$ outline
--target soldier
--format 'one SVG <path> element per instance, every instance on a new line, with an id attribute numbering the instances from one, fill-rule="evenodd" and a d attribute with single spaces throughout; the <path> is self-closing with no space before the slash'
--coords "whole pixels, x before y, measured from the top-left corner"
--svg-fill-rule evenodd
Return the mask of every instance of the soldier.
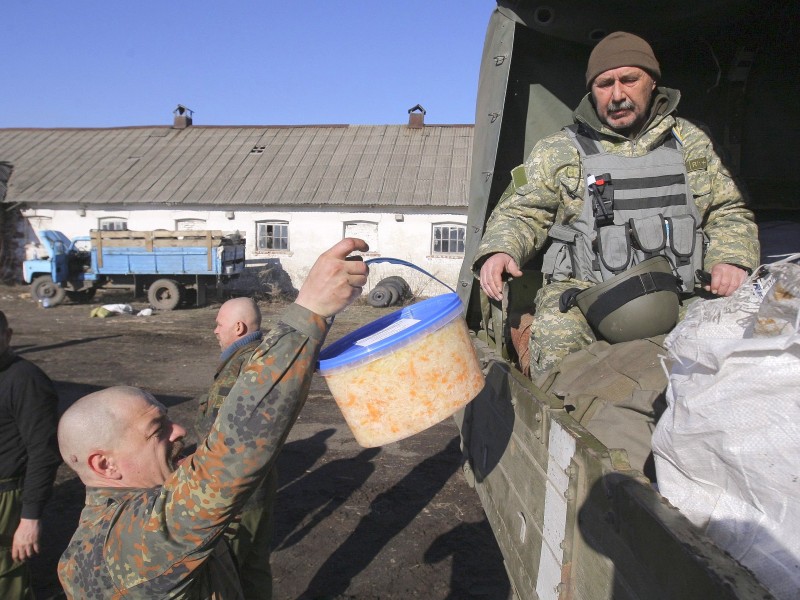
<path id="1" fill-rule="evenodd" d="M 512 171 L 512 182 L 489 218 L 473 267 L 484 292 L 494 300 L 502 299 L 503 275 L 522 276 L 520 267 L 544 249 L 543 268 L 545 284 L 537 294 L 529 344 L 531 378 L 538 380 L 570 353 L 595 341 L 598 322 L 618 308 L 627 339 L 659 335 L 635 317 L 628 318 L 623 311 L 637 298 L 665 298 L 653 291 L 670 291 L 676 305 L 694 294 L 696 271 L 711 272 L 704 289 L 718 295 L 731 295 L 758 263 L 759 250 L 756 225 L 740 189 L 714 149 L 714 145 L 705 129 L 676 115 L 680 92 L 657 85 L 661 69 L 648 42 L 630 33 L 618 32 L 608 35 L 591 51 L 586 74 L 587 94 L 573 114 L 574 124 L 536 144 L 525 163 Z M 645 265 L 636 275 L 643 285 L 617 287 L 614 294 L 606 295 L 604 310 L 594 312 L 589 322 L 575 304 L 577 293 L 607 281 L 608 290 L 631 279 L 630 268 L 660 256 L 668 261 L 670 276 L 653 275 Z M 639 311 L 641 317 L 672 309 L 655 302 L 652 310 Z"/>
<path id="2" fill-rule="evenodd" d="M 81 398 L 65 412 L 59 424 L 58 438 L 62 456 L 87 486 L 86 503 L 77 530 L 59 563 L 59 578 L 69 598 L 116 598 L 124 595 L 134 598 L 244 598 L 240 582 L 224 532 L 271 469 L 275 459 L 305 401 L 318 355 L 332 317 L 356 299 L 367 279 L 368 267 L 361 261 L 344 260 L 351 251 L 367 251 L 365 241 L 347 237 L 318 258 L 295 300 L 259 345 L 223 403 L 212 429 L 195 453 L 182 461 L 178 460 L 186 430 L 169 420 L 166 409 L 147 392 L 129 387 L 109 388 Z"/>
<path id="3" fill-rule="evenodd" d="M 258 347 L 262 338 L 261 325 L 262 318 L 257 303 L 249 298 L 234 298 L 224 303 L 218 312 L 214 331 L 222 351 L 213 382 L 208 392 L 200 398 L 196 430 L 198 439 L 204 439 L 211 430 L 219 410 L 228 394 L 235 384 L 243 368 Z M 269 600 L 272 596 L 272 578 L 270 564 L 270 549 L 272 534 L 273 508 L 277 487 L 277 474 L 274 466 L 269 472 L 263 484 L 259 486 L 244 506 L 240 517 L 232 522 L 227 534 L 230 538 L 231 548 L 236 559 L 245 599 L 250 600 Z"/>
<path id="4" fill-rule="evenodd" d="M 44 372 L 32 363 L 16 355 L 10 348 L 12 332 L 5 314 L 0 310 L 0 537 L 0 598 L 32 599 L 27 561 L 38 553 L 41 534 L 41 517 L 44 506 L 51 493 L 58 466 L 61 462 L 56 441 L 56 430 L 58 418 L 58 399 L 53 384 Z"/>

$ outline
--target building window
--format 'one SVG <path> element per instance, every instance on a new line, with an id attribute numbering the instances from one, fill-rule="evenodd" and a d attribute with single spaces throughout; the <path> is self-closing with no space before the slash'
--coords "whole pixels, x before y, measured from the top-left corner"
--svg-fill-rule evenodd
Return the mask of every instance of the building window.
<path id="1" fill-rule="evenodd" d="M 27 219 L 32 228 L 36 231 L 48 230 L 52 228 L 52 218 L 48 216 L 31 216 L 26 218 Z"/>
<path id="2" fill-rule="evenodd" d="M 127 218 L 107 217 L 98 219 L 99 229 L 105 231 L 123 231 L 128 229 L 127 224 Z"/>
<path id="3" fill-rule="evenodd" d="M 344 237 L 353 237 L 362 239 L 369 245 L 369 254 L 378 253 L 378 223 L 370 222 L 353 221 L 344 223 Z"/>
<path id="4" fill-rule="evenodd" d="M 256 247 L 257 251 L 282 250 L 289 250 L 288 222 L 258 222 L 256 225 Z"/>
<path id="5" fill-rule="evenodd" d="M 206 221 L 202 219 L 194 219 L 188 218 L 186 219 L 179 219 L 175 221 L 176 230 L 181 231 L 195 231 L 204 230 L 206 227 Z"/>
<path id="6" fill-rule="evenodd" d="M 447 224 L 433 226 L 433 255 L 463 255 L 465 250 L 465 237 L 466 229 L 465 225 Z"/>

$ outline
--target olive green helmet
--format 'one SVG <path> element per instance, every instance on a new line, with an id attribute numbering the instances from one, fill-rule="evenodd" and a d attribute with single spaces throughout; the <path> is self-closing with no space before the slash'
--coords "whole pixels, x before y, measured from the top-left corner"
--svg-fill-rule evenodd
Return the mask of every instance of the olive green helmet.
<path id="1" fill-rule="evenodd" d="M 669 332 L 677 324 L 679 307 L 679 282 L 666 258 L 662 256 L 656 256 L 577 294 L 575 300 L 579 308 L 598 337 L 612 343 L 616 343 L 651 337 Z"/>

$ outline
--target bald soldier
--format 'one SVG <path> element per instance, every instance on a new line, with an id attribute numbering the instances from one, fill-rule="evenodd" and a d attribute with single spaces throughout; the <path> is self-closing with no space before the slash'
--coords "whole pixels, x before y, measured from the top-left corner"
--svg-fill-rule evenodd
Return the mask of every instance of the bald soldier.
<path id="1" fill-rule="evenodd" d="M 241 297 L 229 300 L 222 305 L 217 314 L 214 332 L 221 350 L 220 360 L 210 390 L 200 398 L 196 426 L 197 439 L 204 439 L 210 431 L 224 401 L 235 384 L 243 368 L 258 347 L 262 338 L 261 324 L 262 316 L 257 303 L 251 298 Z M 230 541 L 232 551 L 235 556 L 245 600 L 269 600 L 272 596 L 272 577 L 270 563 L 270 550 L 272 535 L 274 501 L 277 489 L 277 472 L 273 467 L 264 481 L 256 490 L 245 505 L 240 515 L 232 522 L 226 535 Z"/>
<path id="2" fill-rule="evenodd" d="M 268 473 L 305 401 L 320 348 L 328 330 L 330 318 L 345 308 L 360 294 L 369 270 L 362 261 L 345 260 L 349 253 L 369 249 L 365 241 L 347 237 L 318 258 L 295 300 L 264 338 L 230 391 L 210 432 L 195 453 L 178 464 L 186 430 L 169 419 L 165 407 L 146 391 L 127 387 L 109 388 L 81 398 L 63 414 L 58 431 L 59 446 L 65 461 L 88 487 L 79 526 L 58 565 L 59 580 L 70 599 L 134 598 L 241 599 L 244 592 L 224 533 Z"/>

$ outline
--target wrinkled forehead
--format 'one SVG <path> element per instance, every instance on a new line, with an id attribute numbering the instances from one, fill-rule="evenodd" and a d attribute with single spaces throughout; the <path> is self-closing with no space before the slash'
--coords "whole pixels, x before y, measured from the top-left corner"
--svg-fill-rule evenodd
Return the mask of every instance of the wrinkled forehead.
<path id="1" fill-rule="evenodd" d="M 644 76 L 650 77 L 647 71 L 635 66 L 622 66 L 605 71 L 596 76 L 592 84 L 593 86 L 618 79 L 629 78 L 640 78 Z"/>
<path id="2" fill-rule="evenodd" d="M 141 393 L 128 395 L 120 408 L 129 421 L 135 421 L 142 418 L 149 418 L 166 414 L 167 410 L 165 406 L 152 395 L 148 392 L 141 391 Z"/>

